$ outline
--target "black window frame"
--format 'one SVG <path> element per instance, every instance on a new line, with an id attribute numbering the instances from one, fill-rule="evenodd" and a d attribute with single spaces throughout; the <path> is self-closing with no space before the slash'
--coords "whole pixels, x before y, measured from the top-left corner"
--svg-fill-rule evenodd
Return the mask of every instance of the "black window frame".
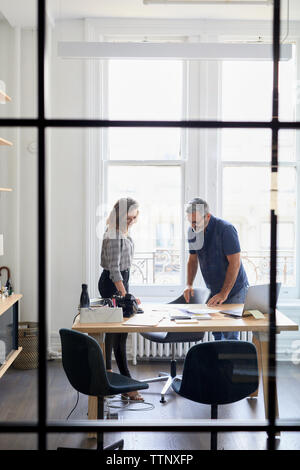
<path id="1" fill-rule="evenodd" d="M 278 174 L 278 135 L 280 129 L 300 129 L 300 122 L 280 122 L 278 116 L 278 67 L 280 55 L 280 0 L 274 0 L 273 7 L 273 116 L 270 122 L 265 121 L 249 122 L 192 120 L 178 121 L 129 121 L 82 119 L 46 119 L 45 114 L 45 73 L 44 69 L 46 24 L 46 0 L 38 0 L 38 117 L 33 119 L 21 118 L 0 118 L 0 125 L 7 127 L 36 127 L 38 132 L 38 305 L 39 339 L 38 352 L 39 356 L 38 379 L 38 422 L 0 422 L 0 433 L 36 433 L 38 437 L 38 450 L 47 450 L 47 433 L 93 432 L 100 430 L 107 432 L 127 431 L 154 432 L 168 431 L 187 432 L 235 432 L 239 431 L 258 432 L 267 432 L 267 450 L 276 450 L 275 437 L 279 431 L 300 432 L 300 420 L 276 420 L 276 259 L 277 237 L 277 218 L 274 208 L 271 208 L 270 288 L 270 305 L 271 309 L 269 330 L 268 389 L 268 420 L 247 421 L 243 424 L 237 424 L 234 420 L 218 421 L 201 420 L 203 424 L 172 420 L 172 422 L 151 424 L 146 423 L 134 424 L 124 422 L 120 423 L 109 422 L 92 424 L 86 420 L 72 422 L 47 420 L 47 329 L 46 318 L 47 298 L 46 279 L 47 275 L 46 250 L 46 167 L 45 132 L 47 128 L 104 127 L 174 127 L 195 129 L 208 128 L 259 128 L 272 129 L 271 173 Z"/>

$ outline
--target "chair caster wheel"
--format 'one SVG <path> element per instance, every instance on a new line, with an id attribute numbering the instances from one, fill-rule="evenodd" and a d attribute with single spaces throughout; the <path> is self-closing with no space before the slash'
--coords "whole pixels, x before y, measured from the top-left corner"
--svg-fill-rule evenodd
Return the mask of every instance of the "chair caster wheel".
<path id="1" fill-rule="evenodd" d="M 160 403 L 166 403 L 166 401 L 164 397 L 162 396 L 160 400 Z"/>

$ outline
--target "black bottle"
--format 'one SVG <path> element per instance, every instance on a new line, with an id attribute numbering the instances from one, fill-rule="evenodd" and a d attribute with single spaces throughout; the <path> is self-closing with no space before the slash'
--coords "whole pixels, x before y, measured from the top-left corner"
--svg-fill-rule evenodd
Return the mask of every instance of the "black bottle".
<path id="1" fill-rule="evenodd" d="M 10 279 L 8 279 L 6 283 L 6 284 L 5 288 L 6 286 L 8 293 L 9 296 L 12 295 L 13 291 L 13 289 Z"/>
<path id="2" fill-rule="evenodd" d="M 88 287 L 87 284 L 82 284 L 82 292 L 80 298 L 80 308 L 89 308 L 90 304 L 90 301 L 88 292 L 87 287 Z"/>

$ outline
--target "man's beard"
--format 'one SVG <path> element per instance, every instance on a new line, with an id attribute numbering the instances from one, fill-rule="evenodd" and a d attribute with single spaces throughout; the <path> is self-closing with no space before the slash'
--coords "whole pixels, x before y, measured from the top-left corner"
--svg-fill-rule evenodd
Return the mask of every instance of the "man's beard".
<path id="1" fill-rule="evenodd" d="M 192 227 L 193 232 L 195 233 L 199 233 L 203 232 L 205 227 L 203 225 L 202 227 L 198 227 L 196 228 Z"/>

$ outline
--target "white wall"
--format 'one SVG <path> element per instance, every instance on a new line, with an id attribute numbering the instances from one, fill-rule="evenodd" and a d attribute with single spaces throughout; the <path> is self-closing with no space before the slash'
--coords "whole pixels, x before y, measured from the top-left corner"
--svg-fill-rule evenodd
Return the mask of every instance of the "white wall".
<path id="1" fill-rule="evenodd" d="M 55 343 L 59 327 L 70 327 L 76 311 L 81 291 L 81 284 L 85 282 L 84 273 L 84 221 L 85 193 L 84 189 L 85 169 L 85 142 L 86 130 L 74 129 L 51 129 L 47 135 L 51 135 L 51 147 L 48 161 L 49 181 L 48 193 L 49 209 L 49 272 L 50 276 L 49 309 L 50 320 L 49 328 Z M 52 117 L 59 118 L 80 118 L 85 117 L 84 61 L 70 61 L 59 58 L 56 53 L 57 41 L 62 39 L 75 40 L 84 40 L 84 22 L 79 20 L 65 22 L 57 22 L 52 38 L 51 85 L 51 109 L 47 109 L 47 114 Z"/>
<path id="2" fill-rule="evenodd" d="M 21 320 L 25 321 L 30 320 L 34 322 L 37 318 L 37 284 L 38 280 L 37 269 L 37 243 L 38 239 L 37 226 L 37 130 L 34 128 L 24 128 L 19 131 L 20 140 L 17 174 L 17 183 L 19 187 L 19 192 L 18 217 L 16 229 L 19 241 L 19 247 L 18 254 L 19 258 L 18 267 L 20 277 L 19 286 L 19 290 L 23 295 L 21 314 Z M 19 74 L 20 98 L 20 113 L 21 117 L 36 117 L 37 113 L 37 59 L 36 61 L 37 50 L 36 31 L 30 30 L 22 30 L 20 34 L 20 70 Z"/>

